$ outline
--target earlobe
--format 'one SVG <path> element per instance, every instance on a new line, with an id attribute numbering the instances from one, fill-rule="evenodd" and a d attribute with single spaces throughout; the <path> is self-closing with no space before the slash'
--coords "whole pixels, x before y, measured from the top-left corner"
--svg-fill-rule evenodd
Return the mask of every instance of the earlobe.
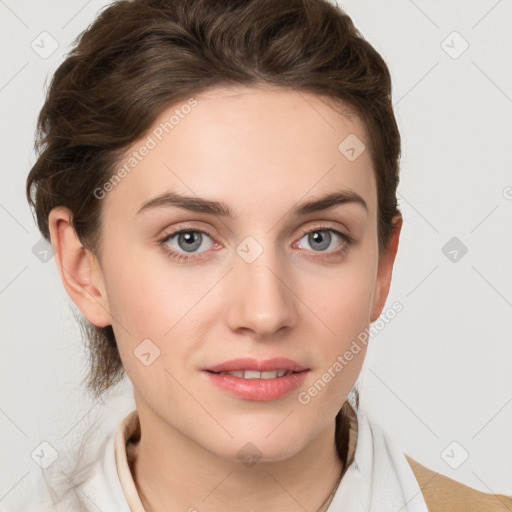
<path id="1" fill-rule="evenodd" d="M 393 222 L 394 226 L 388 248 L 387 252 L 380 257 L 378 267 L 377 279 L 373 301 L 370 322 L 377 320 L 381 314 L 387 299 L 391 283 L 392 271 L 398 247 L 399 239 L 402 226 L 402 216 L 399 212 L 394 218 Z"/>
<path id="2" fill-rule="evenodd" d="M 72 224 L 72 214 L 66 207 L 56 207 L 49 213 L 49 227 L 52 245 L 54 246 L 54 257 L 64 286 L 69 296 L 89 322 L 99 327 L 103 327 L 112 324 L 111 319 L 103 274 L 102 270 L 94 254 L 83 246 L 78 237 Z"/>

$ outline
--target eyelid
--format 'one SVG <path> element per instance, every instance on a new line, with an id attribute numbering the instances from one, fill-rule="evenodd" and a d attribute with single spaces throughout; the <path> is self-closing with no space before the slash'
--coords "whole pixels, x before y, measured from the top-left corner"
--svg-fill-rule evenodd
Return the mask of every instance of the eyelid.
<path id="1" fill-rule="evenodd" d="M 181 232 L 185 232 L 189 231 L 198 232 L 205 234 L 211 238 L 213 237 L 208 230 L 186 223 L 181 223 L 171 228 L 166 228 L 162 231 L 161 235 L 158 235 L 158 241 L 169 238 Z"/>
<path id="2" fill-rule="evenodd" d="M 319 231 L 333 231 L 337 233 L 341 236 L 346 239 L 347 242 L 351 243 L 355 243 L 356 239 L 351 235 L 347 233 L 348 230 L 339 227 L 331 223 L 325 223 L 324 225 L 322 222 L 316 225 L 301 232 L 300 238 L 312 232 Z"/>
<path id="3" fill-rule="evenodd" d="M 348 234 L 346 229 L 340 228 L 333 223 L 319 221 L 319 223 L 307 228 L 299 230 L 296 236 L 299 236 L 299 239 L 316 230 L 330 230 L 338 232 L 350 242 L 352 243 L 356 242 L 355 238 Z M 168 231 L 164 230 L 163 234 L 160 236 L 158 241 L 161 241 L 171 237 L 184 231 L 192 231 L 201 233 L 206 235 L 213 239 L 214 237 L 206 230 L 186 223 L 182 223 Z"/>

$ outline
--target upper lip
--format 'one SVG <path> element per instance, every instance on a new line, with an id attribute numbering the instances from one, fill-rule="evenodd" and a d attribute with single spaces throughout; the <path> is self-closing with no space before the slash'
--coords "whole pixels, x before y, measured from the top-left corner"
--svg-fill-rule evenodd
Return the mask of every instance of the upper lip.
<path id="1" fill-rule="evenodd" d="M 243 358 L 235 359 L 218 364 L 206 367 L 203 370 L 219 373 L 220 372 L 246 370 L 261 371 L 259 372 L 276 370 L 280 369 L 297 372 L 308 370 L 309 368 L 291 359 L 282 357 L 277 357 L 275 358 L 265 359 Z"/>

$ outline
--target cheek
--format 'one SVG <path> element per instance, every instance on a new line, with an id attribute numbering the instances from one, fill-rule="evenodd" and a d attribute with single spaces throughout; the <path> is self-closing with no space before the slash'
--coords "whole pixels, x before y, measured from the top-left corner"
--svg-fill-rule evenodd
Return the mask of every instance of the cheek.
<path id="1" fill-rule="evenodd" d="M 170 262 L 164 254 L 157 249 L 150 251 L 130 251 L 121 259 L 112 251 L 105 269 L 110 310 L 113 321 L 113 326 L 119 349 L 125 368 L 130 368 L 134 352 L 144 340 L 150 339 L 160 351 L 160 357 L 154 361 L 176 369 L 176 361 L 187 357 L 187 353 L 194 350 L 197 339 L 201 338 L 206 320 L 212 317 L 203 310 L 208 301 L 204 299 L 219 278 L 212 270 L 201 272 L 199 267 L 193 268 Z M 172 349 L 172 356 L 168 353 Z"/>
<path id="2" fill-rule="evenodd" d="M 123 251 L 120 243 L 116 248 L 112 248 L 105 260 L 104 270 L 106 279 L 108 302 L 115 332 L 120 334 L 123 344 L 136 345 L 146 338 L 160 340 L 186 312 L 185 306 L 190 302 L 186 296 L 194 292 L 179 280 L 179 271 L 172 275 L 165 271 L 166 260 L 164 255 L 159 255 L 156 249 L 149 257 L 147 252 L 134 250 L 130 251 Z"/>
<path id="3" fill-rule="evenodd" d="M 180 365 L 175 363 L 181 361 L 186 357 L 187 344 L 180 343 L 180 340 L 194 339 L 183 334 L 183 330 L 187 323 L 182 321 L 193 304 L 197 302 L 198 291 L 186 286 L 183 279 L 179 280 L 179 272 L 162 274 L 162 267 L 147 261 L 143 264 L 141 260 L 133 256 L 124 259 L 122 265 L 112 266 L 109 276 L 108 291 L 114 330 L 121 359 L 126 372 L 135 387 L 148 400 L 158 389 L 159 395 L 158 400 L 165 402 L 179 397 L 185 402 L 187 397 L 180 395 L 180 388 L 174 382 L 168 372 L 180 379 Z"/>
<path id="4" fill-rule="evenodd" d="M 366 258 L 363 254 L 353 255 L 352 261 L 341 265 L 336 271 L 332 271 L 323 278 L 319 278 L 305 286 L 304 293 L 308 290 L 306 297 L 311 310 L 325 323 L 325 331 L 332 334 L 333 344 L 338 345 L 346 343 L 356 336 L 369 325 L 376 279 L 376 262 L 371 258 Z"/>
<path id="5" fill-rule="evenodd" d="M 122 268 L 113 273 L 109 282 L 109 305 L 115 321 L 130 332 L 133 337 L 159 337 L 171 327 L 169 313 L 175 310 L 177 304 L 173 304 L 173 294 L 168 291 L 172 289 L 171 283 L 166 283 L 153 274 L 151 270 L 141 265 L 132 271 L 129 262 L 123 262 Z"/>
<path id="6" fill-rule="evenodd" d="M 305 387 L 298 397 L 299 404 L 313 415 L 321 414 L 327 422 L 336 415 L 359 376 L 366 355 L 368 328 L 370 324 L 370 315 L 374 284 L 371 268 L 351 266 L 346 273 L 340 272 L 340 279 L 323 288 L 323 293 L 318 292 L 309 298 L 318 308 L 318 315 L 322 321 L 317 330 L 318 335 L 314 337 L 319 341 L 315 349 L 317 365 Z M 311 413 L 312 409 L 322 413 Z"/>
<path id="7" fill-rule="evenodd" d="M 365 358 L 376 274 L 376 259 L 372 255 L 372 251 L 364 249 L 355 253 L 326 278 L 316 280 L 317 286 L 312 287 L 310 282 L 309 290 L 314 290 L 307 295 L 310 307 L 322 321 L 316 331 L 320 343 L 317 347 L 316 352 L 318 365 L 309 385 L 311 399 L 321 390 L 326 389 L 315 402 L 318 407 L 325 407 L 335 414 L 358 377 Z"/>

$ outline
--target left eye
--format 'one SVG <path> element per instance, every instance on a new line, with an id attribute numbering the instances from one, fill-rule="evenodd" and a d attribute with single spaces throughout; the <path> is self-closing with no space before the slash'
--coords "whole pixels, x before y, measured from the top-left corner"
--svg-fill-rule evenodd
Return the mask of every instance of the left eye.
<path id="1" fill-rule="evenodd" d="M 168 245 L 175 250 L 181 250 L 187 253 L 195 252 L 203 245 L 204 237 L 211 239 L 206 233 L 201 231 L 195 230 L 194 231 L 190 230 L 191 231 L 180 231 L 168 236 L 164 241 Z M 174 247 L 169 241 L 174 239 L 179 247 Z"/>
<path id="2" fill-rule="evenodd" d="M 347 237 L 342 233 L 337 230 L 331 228 L 325 229 L 316 228 L 305 233 L 300 240 L 305 238 L 307 241 L 315 251 L 321 251 L 321 252 L 335 249 L 337 247 L 330 247 L 332 243 L 337 238 L 341 239 L 341 246 L 347 241 Z"/>

